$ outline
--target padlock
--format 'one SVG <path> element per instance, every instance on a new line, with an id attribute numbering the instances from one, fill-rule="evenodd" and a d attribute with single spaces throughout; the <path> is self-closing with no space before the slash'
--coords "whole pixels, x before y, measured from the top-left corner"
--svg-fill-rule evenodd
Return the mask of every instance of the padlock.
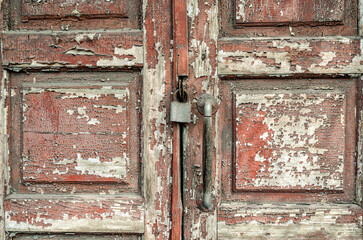
<path id="1" fill-rule="evenodd" d="M 174 99 L 171 103 L 170 120 L 171 122 L 186 123 L 190 123 L 191 121 L 191 103 L 188 102 L 188 95 L 186 91 L 183 91 L 183 95 L 182 93 L 183 98 L 178 101 L 177 102 L 177 97 L 180 93 L 178 89 L 174 96 Z"/>
<path id="2" fill-rule="evenodd" d="M 191 104 L 187 102 L 182 102 L 172 101 L 171 103 L 170 120 L 171 122 L 186 123 L 190 123 L 191 121 Z"/>

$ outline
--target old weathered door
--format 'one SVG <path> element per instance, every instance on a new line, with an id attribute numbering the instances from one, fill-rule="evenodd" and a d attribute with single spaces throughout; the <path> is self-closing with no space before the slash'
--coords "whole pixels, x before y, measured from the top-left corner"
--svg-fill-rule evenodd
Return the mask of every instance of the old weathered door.
<path id="1" fill-rule="evenodd" d="M 358 2 L 354 0 L 329 1 L 325 0 L 197 0 L 175 1 L 182 5 L 173 10 L 171 0 L 112 0 L 92 1 L 70 0 L 2 0 L 1 5 L 1 80 L 0 125 L 1 145 L 0 168 L 1 239 L 176 239 L 361 239 L 362 235 L 362 144 L 361 75 L 363 62 L 359 26 Z M 180 73 L 192 106 L 192 123 L 180 127 L 169 122 L 169 107 L 175 82 Z M 187 12 L 188 45 L 183 36 L 183 10 Z M 204 107 L 210 97 L 211 109 Z M 185 52 L 186 46 L 189 52 L 187 62 Z M 189 62 L 189 72 L 184 66 Z"/>
<path id="2" fill-rule="evenodd" d="M 183 144 L 184 158 L 183 167 L 184 235 L 186 239 L 362 239 L 362 182 L 361 75 L 363 62 L 358 22 L 359 16 L 356 0 L 331 1 L 327 0 L 312 0 L 308 1 L 288 0 L 188 0 L 189 31 L 189 77 L 187 81 L 188 91 L 193 104 L 194 123 L 186 125 L 183 132 Z M 207 111 L 204 107 L 206 94 L 214 97 L 217 104 L 212 106 L 212 123 L 197 110 L 197 101 L 201 102 L 201 112 Z M 212 187 L 210 204 L 208 200 L 208 183 Z M 202 130 L 211 127 L 211 137 Z"/>
<path id="3" fill-rule="evenodd" d="M 0 239 L 168 239 L 170 233 L 171 163 L 171 128 L 167 121 L 171 75 L 171 2 L 167 0 L 102 0 L 98 1 L 86 0 L 5 0 L 0 2 L 1 18 L 1 123 L 0 193 L 1 216 Z"/>

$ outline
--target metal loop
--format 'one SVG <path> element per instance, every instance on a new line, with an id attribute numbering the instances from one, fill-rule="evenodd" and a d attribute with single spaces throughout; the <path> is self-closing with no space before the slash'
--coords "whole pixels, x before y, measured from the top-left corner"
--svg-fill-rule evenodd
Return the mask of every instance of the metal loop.
<path id="1" fill-rule="evenodd" d="M 187 91 L 179 89 L 178 88 L 174 94 L 174 100 L 176 100 L 180 102 L 183 102 L 184 103 L 188 101 L 188 95 Z"/>

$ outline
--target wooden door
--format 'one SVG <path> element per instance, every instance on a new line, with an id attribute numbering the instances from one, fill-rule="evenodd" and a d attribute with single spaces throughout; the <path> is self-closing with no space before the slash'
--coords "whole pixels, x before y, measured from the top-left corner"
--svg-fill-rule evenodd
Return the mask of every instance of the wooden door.
<path id="1" fill-rule="evenodd" d="M 289 0 L 190 0 L 188 4 L 189 30 L 189 67 L 188 90 L 193 103 L 193 123 L 185 126 L 183 133 L 183 148 L 184 154 L 183 171 L 184 239 L 362 239 L 362 110 L 362 50 L 357 1 L 351 0 L 338 1 L 318 0 L 305 1 Z M 203 209 L 203 202 L 206 168 L 203 158 L 203 116 L 198 110 L 196 104 L 205 93 L 213 96 L 218 104 L 218 109 L 212 117 L 213 144 L 208 150 L 212 152 L 212 210 Z"/>
<path id="2" fill-rule="evenodd" d="M 59 0 L 11 0 L 1 1 L 1 115 L 0 199 L 1 215 L 0 239 L 168 239 L 170 234 L 171 130 L 167 117 L 171 79 L 171 2 L 150 0 L 103 0 L 99 1 Z"/>

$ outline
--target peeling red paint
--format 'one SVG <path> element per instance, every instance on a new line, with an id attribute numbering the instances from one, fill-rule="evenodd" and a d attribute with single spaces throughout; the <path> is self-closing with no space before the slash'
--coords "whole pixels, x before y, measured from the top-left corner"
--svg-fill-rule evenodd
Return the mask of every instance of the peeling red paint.
<path id="1" fill-rule="evenodd" d="M 290 0 L 286 1 L 276 0 L 235 0 L 231 2 L 230 0 L 222 0 L 219 5 L 221 22 L 221 30 L 220 35 L 224 37 L 249 37 L 253 38 L 264 37 L 274 37 L 278 38 L 285 37 L 301 37 L 312 36 L 316 37 L 335 36 L 357 36 L 357 16 L 358 10 L 357 5 L 357 1 L 351 0 L 332 1 L 328 0 Z"/>
<path id="2" fill-rule="evenodd" d="M 247 144 L 243 147 L 237 147 L 237 153 L 236 158 L 239 159 L 237 168 L 239 173 L 235 173 L 244 181 L 249 182 L 253 179 L 256 179 L 257 175 L 260 174 L 267 173 L 270 163 L 269 161 L 255 161 L 256 155 L 264 159 L 271 159 L 272 149 L 266 148 L 271 140 L 271 136 L 274 134 L 268 127 L 266 123 L 264 123 L 265 115 L 264 111 L 259 111 L 256 115 L 255 109 L 247 107 L 243 109 L 243 114 L 239 115 L 238 119 L 236 137 L 236 145 L 242 145 Z"/>
<path id="3" fill-rule="evenodd" d="M 268 0 L 236 0 L 236 22 L 240 25 L 250 24 L 259 25 L 263 25 L 292 24 L 298 23 L 303 24 L 309 23 L 313 25 L 321 25 L 334 22 L 336 24 L 341 23 L 344 18 L 344 1 L 316 0 L 307 0 L 303 1 L 295 0 L 290 1 Z"/>
<path id="4" fill-rule="evenodd" d="M 38 68 L 78 68 L 82 67 L 101 68 L 115 68 L 140 69 L 143 64 L 142 35 L 140 31 L 129 31 L 131 32 L 111 33 L 98 32 L 94 33 L 64 34 L 64 33 L 44 35 L 40 34 L 4 34 L 3 39 L 3 49 L 4 51 L 3 64 L 9 67 Z"/>
<path id="5" fill-rule="evenodd" d="M 122 226 L 116 227 L 117 223 L 123 225 L 126 230 L 143 233 L 143 199 L 135 196 L 131 197 L 118 197 L 101 198 L 93 196 L 75 197 L 50 197 L 47 199 L 18 195 L 6 201 L 4 206 L 6 213 L 6 228 L 10 231 L 22 231 L 26 225 L 27 230 L 36 231 L 60 232 L 65 230 L 75 232 L 99 231 L 114 230 L 114 232 L 124 231 Z M 103 225 L 103 221 L 108 221 L 109 226 Z"/>

